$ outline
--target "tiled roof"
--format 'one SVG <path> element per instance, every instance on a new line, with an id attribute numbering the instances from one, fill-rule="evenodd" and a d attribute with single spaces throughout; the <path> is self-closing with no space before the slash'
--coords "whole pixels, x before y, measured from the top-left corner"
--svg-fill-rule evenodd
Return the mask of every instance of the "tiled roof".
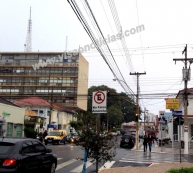
<path id="1" fill-rule="evenodd" d="M 190 93 L 192 93 L 193 92 L 193 88 L 187 88 L 187 92 Z M 184 88 L 183 90 L 179 90 L 179 92 L 177 94 L 176 98 L 178 98 L 179 94 L 183 93 L 184 92 Z"/>
<path id="2" fill-rule="evenodd" d="M 9 105 L 17 107 L 19 107 L 19 106 L 1 97 L 0 98 L 0 103 Z"/>
<path id="3" fill-rule="evenodd" d="M 50 103 L 38 97 L 30 97 L 28 98 L 14 101 L 13 103 L 19 106 L 30 106 L 45 107 L 50 107 Z"/>
<path id="4" fill-rule="evenodd" d="M 53 107 L 60 110 L 64 111 L 68 113 L 73 113 L 75 112 L 71 110 L 67 108 L 66 108 L 61 105 L 57 103 L 53 103 Z"/>

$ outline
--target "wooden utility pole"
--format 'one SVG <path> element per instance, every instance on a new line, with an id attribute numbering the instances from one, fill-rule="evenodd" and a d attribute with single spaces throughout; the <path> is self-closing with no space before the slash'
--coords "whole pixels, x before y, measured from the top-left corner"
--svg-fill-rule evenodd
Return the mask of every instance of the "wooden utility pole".
<path id="1" fill-rule="evenodd" d="M 188 111 L 187 112 L 188 101 L 188 97 L 187 88 L 188 80 L 190 80 L 190 65 L 188 70 L 187 65 L 187 61 L 189 61 L 191 65 L 193 58 L 187 58 L 187 44 L 183 51 L 182 54 L 186 53 L 185 54 L 185 58 L 183 59 L 173 59 L 173 62 L 174 60 L 176 64 L 176 61 L 183 61 L 184 63 L 183 73 L 184 87 L 184 93 L 183 97 L 184 101 L 184 154 L 188 154 L 188 121 L 187 117 Z"/>
<path id="2" fill-rule="evenodd" d="M 53 86 L 52 84 L 52 88 L 51 99 L 51 103 L 50 110 L 49 123 L 48 130 L 51 126 L 51 117 L 53 109 Z"/>
<path id="3" fill-rule="evenodd" d="M 136 104 L 136 150 L 138 150 L 138 144 L 139 138 L 138 140 L 139 136 L 138 134 L 139 126 L 138 122 L 139 116 L 139 76 L 145 74 L 146 74 L 146 72 L 144 73 L 137 73 L 139 72 L 131 73 L 130 71 L 130 75 L 136 75 L 137 77 L 137 89 Z"/>

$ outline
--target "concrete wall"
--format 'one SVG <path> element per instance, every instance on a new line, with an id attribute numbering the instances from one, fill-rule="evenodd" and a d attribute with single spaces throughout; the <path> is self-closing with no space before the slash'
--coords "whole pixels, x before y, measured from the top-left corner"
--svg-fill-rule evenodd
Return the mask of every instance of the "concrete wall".
<path id="1" fill-rule="evenodd" d="M 86 111 L 87 109 L 87 102 L 88 86 L 88 73 L 89 65 L 85 58 L 80 54 L 79 55 L 79 60 L 78 77 L 78 83 L 77 96 L 78 94 L 77 99 L 77 107 L 81 109 Z M 79 96 L 82 95 L 84 96 Z"/>
<path id="2" fill-rule="evenodd" d="M 10 114 L 9 116 L 5 116 L 6 122 L 1 128 L 6 130 L 6 133 L 5 131 L 4 136 L 20 136 L 20 137 L 24 135 L 23 130 L 24 125 L 24 121 L 25 109 L 13 106 L 0 103 L 0 116 L 2 116 L 2 112 L 6 112 Z"/>

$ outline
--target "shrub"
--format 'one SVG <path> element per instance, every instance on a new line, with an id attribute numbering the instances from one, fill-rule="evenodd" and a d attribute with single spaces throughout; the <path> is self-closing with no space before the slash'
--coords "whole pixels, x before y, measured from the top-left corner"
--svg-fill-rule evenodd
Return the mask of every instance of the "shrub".
<path id="1" fill-rule="evenodd" d="M 37 133 L 34 129 L 29 127 L 30 128 L 26 127 L 24 129 L 25 135 L 26 137 L 31 138 L 36 138 Z"/>
<path id="2" fill-rule="evenodd" d="M 193 173 L 193 167 L 191 168 L 187 168 L 173 169 L 170 170 L 166 173 Z"/>

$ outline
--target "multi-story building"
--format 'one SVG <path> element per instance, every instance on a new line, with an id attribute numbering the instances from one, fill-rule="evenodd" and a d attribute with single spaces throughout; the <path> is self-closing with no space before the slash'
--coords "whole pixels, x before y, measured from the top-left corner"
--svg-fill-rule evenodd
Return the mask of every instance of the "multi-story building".
<path id="1" fill-rule="evenodd" d="M 80 53 L 52 52 L 0 52 L 0 96 L 11 101 L 12 101 L 32 96 L 37 96 L 52 103 L 59 103 L 64 106 L 71 109 L 76 110 L 87 110 L 87 103 L 88 81 L 88 63 L 84 57 Z"/>

